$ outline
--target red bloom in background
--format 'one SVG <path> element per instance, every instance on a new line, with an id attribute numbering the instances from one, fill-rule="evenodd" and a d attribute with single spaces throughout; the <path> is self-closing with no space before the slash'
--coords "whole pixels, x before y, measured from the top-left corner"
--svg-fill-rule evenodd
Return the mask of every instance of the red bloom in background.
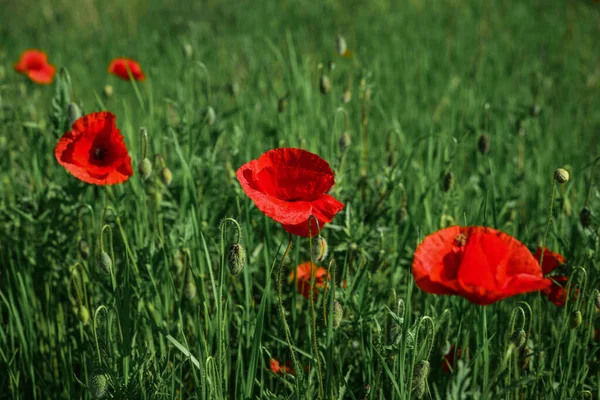
<path id="1" fill-rule="evenodd" d="M 308 237 L 309 233 L 308 225 L 310 215 L 314 216 L 318 221 L 320 228 L 331 221 L 337 213 L 343 209 L 343 204 L 326 193 L 334 184 L 334 174 L 328 163 L 317 155 L 301 149 L 289 148 L 279 148 L 265 152 L 259 159 L 251 161 L 243 165 L 237 170 L 236 175 L 244 191 L 261 211 L 274 220 L 281 223 L 286 231 L 299 236 Z M 311 217 L 311 235 L 315 236 L 318 232 L 317 227 Z"/>
<path id="2" fill-rule="evenodd" d="M 14 64 L 15 71 L 26 75 L 34 82 L 41 84 L 48 84 L 52 83 L 56 71 L 56 67 L 48 62 L 48 58 L 45 52 L 35 49 L 30 49 L 24 51 L 21 55 L 18 62 Z"/>
<path id="3" fill-rule="evenodd" d="M 561 307 L 564 306 L 570 291 L 574 289 L 572 284 L 569 288 L 566 288 L 569 278 L 561 275 L 562 276 L 552 276 L 552 286 L 542 291 L 554 305 Z M 542 262 L 542 269 L 544 274 L 548 274 L 558 267 L 566 263 L 566 258 L 560 254 L 552 251 L 545 247 L 543 251 L 544 255 Z M 534 257 L 539 263 L 542 252 L 542 248 L 538 247 Z M 580 290 L 575 287 L 573 300 L 574 298 L 576 300 Z"/>
<path id="4" fill-rule="evenodd" d="M 55 149 L 55 155 L 59 163 L 75 177 L 87 183 L 99 185 L 116 184 L 126 181 L 133 173 L 131 160 L 121 134 L 115 123 L 115 115 L 109 112 L 96 112 L 82 117 L 75 121 L 70 131 L 65 133 L 59 141 Z"/>
<path id="5" fill-rule="evenodd" d="M 269 360 L 270 368 L 271 371 L 276 374 L 286 374 L 295 375 L 295 371 L 293 370 L 289 361 L 290 360 L 287 361 L 285 365 L 281 365 L 278 359 L 273 358 Z"/>
<path id="6" fill-rule="evenodd" d="M 551 281 L 544 278 L 539 265 L 529 251 L 522 243 L 505 233 L 491 228 L 478 226 L 468 227 L 453 226 L 436 232 L 426 237 L 415 251 L 412 268 L 413 275 L 417 286 L 426 292 L 436 294 L 459 295 L 476 304 L 487 305 L 518 294 L 546 289 L 551 285 Z"/>
<path id="7" fill-rule="evenodd" d="M 127 58 L 114 58 L 111 62 L 108 68 L 108 72 L 124 80 L 130 80 L 130 78 L 127 69 L 131 70 L 131 74 L 135 80 L 140 81 L 145 81 L 145 75 L 141 67 L 137 61 Z"/>
<path id="8" fill-rule="evenodd" d="M 548 249 L 549 248 L 544 248 L 543 252 L 544 256 L 542 262 L 542 271 L 544 275 L 548 274 L 558 267 L 566 263 L 565 257 Z M 539 245 L 534 256 L 534 257 L 539 263 L 541 258 L 542 253 L 542 249 Z"/>
<path id="9" fill-rule="evenodd" d="M 311 269 L 315 276 L 315 283 L 313 297 L 314 295 L 315 300 L 319 292 L 318 288 L 324 287 L 327 274 L 326 268 L 318 267 L 313 263 L 308 261 L 297 266 L 295 271 L 292 271 L 290 275 L 290 281 L 297 280 L 297 292 L 309 300 L 310 289 Z"/>
<path id="10" fill-rule="evenodd" d="M 442 367 L 445 372 L 450 373 L 454 371 L 455 367 L 455 359 L 457 360 L 461 358 L 462 348 L 457 349 L 455 345 L 452 345 L 450 351 L 446 354 L 444 356 L 442 360 Z"/>

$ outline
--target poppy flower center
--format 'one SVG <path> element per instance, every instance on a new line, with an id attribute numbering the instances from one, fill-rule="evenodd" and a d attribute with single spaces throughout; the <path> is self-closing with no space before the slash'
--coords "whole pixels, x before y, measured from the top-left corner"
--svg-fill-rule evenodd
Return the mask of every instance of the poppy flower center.
<path id="1" fill-rule="evenodd" d="M 105 157 L 107 152 L 106 148 L 102 147 L 97 147 L 94 150 L 94 152 L 93 156 L 95 160 L 102 161 Z"/>

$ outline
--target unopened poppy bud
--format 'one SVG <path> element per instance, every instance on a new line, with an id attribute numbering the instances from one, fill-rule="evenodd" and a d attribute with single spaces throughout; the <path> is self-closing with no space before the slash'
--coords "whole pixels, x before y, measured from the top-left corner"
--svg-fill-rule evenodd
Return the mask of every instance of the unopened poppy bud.
<path id="1" fill-rule="evenodd" d="M 444 192 L 449 192 L 452 188 L 454 184 L 454 174 L 450 171 L 446 173 L 445 173 L 442 179 L 442 187 Z"/>
<path id="2" fill-rule="evenodd" d="M 421 399 L 424 395 L 426 390 L 427 380 L 430 370 L 430 363 L 426 360 L 422 360 L 415 365 L 413 373 L 413 379 L 412 383 L 414 394 L 417 399 Z"/>
<path id="3" fill-rule="evenodd" d="M 288 98 L 286 97 L 282 97 L 278 99 L 278 112 L 281 113 L 285 112 L 287 108 L 288 102 Z"/>
<path id="4" fill-rule="evenodd" d="M 246 260 L 246 253 L 245 249 L 242 244 L 238 243 L 233 243 L 230 247 L 228 255 L 228 264 L 230 272 L 233 276 L 237 275 L 243 270 Z"/>
<path id="5" fill-rule="evenodd" d="M 582 323 L 583 319 L 582 314 L 579 310 L 575 310 L 577 311 L 572 312 L 570 318 L 570 326 L 573 330 L 574 329 L 578 328 Z"/>
<path id="6" fill-rule="evenodd" d="M 185 259 L 185 253 L 178 249 L 173 256 L 173 265 L 175 268 L 177 272 L 177 274 L 181 274 L 183 271 Z"/>
<path id="7" fill-rule="evenodd" d="M 345 89 L 340 99 L 344 104 L 346 104 L 350 102 L 352 98 L 352 93 L 350 89 Z"/>
<path id="8" fill-rule="evenodd" d="M 78 317 L 82 324 L 86 325 L 88 323 L 90 316 L 89 310 L 84 306 L 83 305 L 79 308 L 78 313 Z"/>
<path id="9" fill-rule="evenodd" d="M 481 154 L 485 154 L 484 155 L 488 153 L 490 149 L 490 136 L 485 133 L 479 137 L 478 142 L 478 148 Z"/>
<path id="10" fill-rule="evenodd" d="M 167 167 L 163 167 L 161 171 L 161 178 L 162 182 L 165 186 L 169 186 L 171 184 L 172 180 L 172 174 L 171 170 Z"/>
<path id="11" fill-rule="evenodd" d="M 98 266 L 101 270 L 107 274 L 110 274 L 110 272 L 112 268 L 112 262 L 111 258 L 107 252 L 103 251 L 101 251 L 99 255 L 97 260 Z"/>
<path id="12" fill-rule="evenodd" d="M 560 184 L 563 184 L 569 181 L 569 172 L 562 168 L 557 168 L 554 172 L 554 180 Z"/>
<path id="13" fill-rule="evenodd" d="M 197 288 L 193 277 L 191 271 L 188 271 L 187 275 L 184 289 L 184 293 L 185 297 L 189 300 L 191 300 L 195 298 L 197 293 Z"/>
<path id="14" fill-rule="evenodd" d="M 347 49 L 347 45 L 346 41 L 344 37 L 340 35 L 339 34 L 336 38 L 335 45 L 336 51 L 338 55 L 342 56 L 346 53 Z"/>
<path id="15" fill-rule="evenodd" d="M 95 370 L 91 376 L 89 388 L 93 399 L 99 399 L 97 400 L 103 399 L 106 395 L 108 391 L 108 375 L 101 370 Z"/>
<path id="16" fill-rule="evenodd" d="M 113 87 L 110 85 L 105 85 L 104 90 L 103 88 L 103 93 L 106 98 L 111 97 L 113 93 Z"/>
<path id="17" fill-rule="evenodd" d="M 216 114 L 214 110 L 210 105 L 205 111 L 205 116 L 204 114 L 205 121 L 208 125 L 212 125 L 215 123 L 216 119 Z"/>
<path id="18" fill-rule="evenodd" d="M 340 137 L 339 142 L 339 146 L 342 152 L 346 150 L 350 147 L 351 143 L 351 136 L 349 132 L 344 132 Z"/>
<path id="19" fill-rule="evenodd" d="M 73 125 L 75 121 L 81 117 L 81 111 L 79 107 L 76 103 L 69 103 L 67 106 L 67 113 L 68 123 L 69 129 Z"/>
<path id="20" fill-rule="evenodd" d="M 320 78 L 320 90 L 323 95 L 327 95 L 331 90 L 331 83 L 328 77 L 329 76 L 323 75 Z"/>
<path id="21" fill-rule="evenodd" d="M 581 225 L 585 228 L 589 227 L 591 224 L 592 219 L 592 215 L 590 210 L 588 207 L 584 207 L 581 211 L 579 216 Z"/>
<path id="22" fill-rule="evenodd" d="M 140 175 L 144 181 L 148 180 L 151 177 L 152 173 L 152 165 L 151 161 L 147 158 L 144 158 L 138 161 L 138 171 Z"/>
<path id="23" fill-rule="evenodd" d="M 526 332 L 522 329 L 518 329 L 511 335 L 510 340 L 514 345 L 516 348 L 520 348 L 526 341 L 526 336 L 527 338 Z"/>
<path id="24" fill-rule="evenodd" d="M 312 245 L 311 251 L 312 249 L 311 257 L 312 261 L 316 263 L 323 261 L 327 257 L 328 253 L 328 246 L 327 242 L 322 236 L 316 236 L 312 238 Z"/>
<path id="25" fill-rule="evenodd" d="M 333 328 L 336 329 L 339 327 L 343 318 L 343 309 L 342 305 L 338 301 L 334 301 L 334 307 L 333 314 L 332 319 L 333 317 Z"/>
<path id="26" fill-rule="evenodd" d="M 193 54 L 193 50 L 192 46 L 188 43 L 184 43 L 182 46 L 182 53 L 184 57 L 185 58 L 189 60 L 192 56 Z"/>
<path id="27" fill-rule="evenodd" d="M 83 258 L 81 259 L 87 260 L 89 257 L 90 253 L 90 249 L 88 244 L 85 240 L 81 239 L 78 244 L 78 248 L 80 255 Z"/>

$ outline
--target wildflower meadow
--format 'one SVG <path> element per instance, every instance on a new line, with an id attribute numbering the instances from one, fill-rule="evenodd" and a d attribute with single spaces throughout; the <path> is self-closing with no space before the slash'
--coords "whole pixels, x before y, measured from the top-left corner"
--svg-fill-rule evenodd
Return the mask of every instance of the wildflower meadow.
<path id="1" fill-rule="evenodd" d="M 44 0 L 37 2 L 0 1 L 0 327 L 0 399 L 450 399 L 600 399 L 600 146 L 600 2 L 592 0 L 521 1 L 461 0 L 290 1 Z"/>

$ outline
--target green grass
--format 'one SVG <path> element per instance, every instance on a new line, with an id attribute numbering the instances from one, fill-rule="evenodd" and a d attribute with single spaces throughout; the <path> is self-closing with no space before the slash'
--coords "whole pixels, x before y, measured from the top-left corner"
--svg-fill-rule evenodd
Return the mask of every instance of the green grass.
<path id="1" fill-rule="evenodd" d="M 320 358 L 325 399 L 407 399 L 415 396 L 414 366 L 429 359 L 424 399 L 571 399 L 600 397 L 599 343 L 592 338 L 600 316 L 592 303 L 600 287 L 597 150 L 600 127 L 600 6 L 588 1 L 390 1 L 190 1 L 72 2 L 4 3 L 0 53 L 0 398 L 92 398 L 92 387 L 106 381 L 104 398 L 162 398 L 233 399 L 318 398 L 320 389 L 314 338 Z M 346 207 L 323 232 L 331 249 L 336 281 L 348 283 L 316 301 L 316 337 L 312 337 L 310 303 L 287 281 L 292 268 L 309 258 L 309 240 L 295 237 L 282 274 L 282 301 L 298 365 L 311 367 L 295 377 L 270 373 L 268 359 L 291 360 L 278 303 L 276 276 L 289 238 L 281 226 L 263 215 L 244 194 L 233 174 L 238 167 L 273 147 L 302 147 L 328 160 L 337 175 L 333 193 Z M 553 215 L 546 246 L 568 257 L 567 273 L 580 290 L 578 298 L 560 309 L 538 294 L 521 295 L 484 308 L 460 298 L 425 294 L 415 286 L 410 271 L 414 248 L 428 234 L 452 224 L 493 226 L 514 236 L 533 250 L 542 242 L 551 211 Z M 141 156 L 140 127 L 149 133 L 148 155 L 161 154 L 174 177 L 171 186 L 161 185 L 158 164 L 149 183 L 135 174 L 128 182 L 106 189 L 84 184 L 68 174 L 55 160 L 53 148 L 66 128 L 67 103 L 76 102 L 85 113 L 105 109 L 114 112 L 135 165 Z M 32 47 L 44 49 L 53 64 L 66 69 L 52 86 L 36 86 L 11 69 L 22 50 Z M 137 88 L 106 73 L 108 62 L 119 55 L 138 59 L 148 76 Z M 248 262 L 241 274 L 233 278 L 226 269 L 227 249 L 236 239 L 235 225 L 221 221 L 230 216 L 241 224 Z M 461 365 L 452 375 L 442 370 L 442 357 L 448 342 L 462 348 Z M 114 278 L 98 269 L 101 230 L 104 246 L 113 258 Z M 511 346 L 509 338 L 520 325 L 526 330 L 528 358 Z M 572 181 L 557 187 L 553 209 L 551 205 L 553 170 L 567 167 Z M 344 35 L 354 57 L 337 57 L 333 43 L 338 32 Z M 342 324 L 334 330 L 331 318 L 334 297 L 345 309 Z M 491 136 L 490 153 L 481 155 L 476 146 L 482 132 Z M 592 209 L 592 226 L 583 229 L 578 216 L 584 206 Z M 327 96 L 319 92 L 319 76 L 327 72 L 333 87 Z M 345 130 L 351 134 L 352 145 L 344 152 L 337 143 Z M 89 242 L 91 254 L 86 261 L 77 250 L 80 239 Z M 571 330 L 570 319 L 575 310 L 581 310 L 584 324 Z M 454 185 L 447 193 L 442 187 L 443 174 L 453 173 Z M 210 105 L 216 112 L 215 124 L 206 124 L 205 111 Z M 179 251 L 186 255 L 180 272 L 173 257 Z M 347 105 L 339 100 L 345 88 L 353 92 Z M 278 112 L 278 99 L 288 96 L 287 109 Z M 188 59 L 181 52 L 187 42 L 194 51 Z M 107 83 L 114 88 L 111 98 L 102 94 Z"/>

